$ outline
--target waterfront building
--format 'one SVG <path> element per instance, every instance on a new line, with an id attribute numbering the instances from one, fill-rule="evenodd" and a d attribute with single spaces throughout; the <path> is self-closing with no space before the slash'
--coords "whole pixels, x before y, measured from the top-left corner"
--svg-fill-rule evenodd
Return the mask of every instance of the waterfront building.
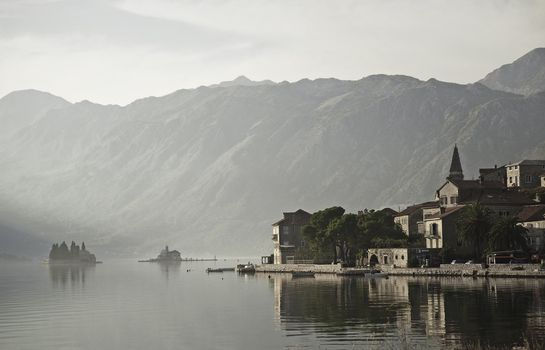
<path id="1" fill-rule="evenodd" d="M 272 239 L 274 243 L 274 264 L 278 264 L 295 263 L 297 256 L 297 249 L 306 247 L 306 243 L 301 232 L 302 228 L 310 223 L 311 214 L 301 209 L 294 212 L 284 212 L 282 219 L 272 224 L 273 228 L 273 232 Z"/>
<path id="2" fill-rule="evenodd" d="M 426 243 L 426 248 L 431 249 L 439 249 L 446 248 L 459 250 L 464 248 L 458 245 L 458 238 L 456 224 L 462 212 L 463 205 L 457 205 L 459 206 L 442 207 L 437 211 L 426 216 L 424 220 L 424 235 Z"/>
<path id="3" fill-rule="evenodd" d="M 401 268 L 414 267 L 425 265 L 428 265 L 437 260 L 437 250 L 433 250 L 425 248 L 371 248 L 367 250 L 368 264 L 372 266 L 379 265 L 388 265 Z"/>
<path id="4" fill-rule="evenodd" d="M 456 224 L 463 212 L 462 209 L 465 205 L 478 204 L 490 210 L 496 216 L 515 216 L 524 206 L 535 204 L 528 194 L 517 189 L 507 188 L 506 184 L 502 179 L 508 174 L 509 166 L 489 169 L 480 169 L 480 180 L 464 180 L 464 177 L 457 145 L 455 145 L 453 152 L 449 173 L 444 184 L 437 190 L 435 198 L 439 204 L 439 208 L 424 208 L 423 213 L 423 220 L 421 226 L 426 242 L 426 248 L 433 249 L 448 249 L 451 254 L 462 256 L 470 253 L 469 247 L 460 245 L 456 228 Z"/>
<path id="5" fill-rule="evenodd" d="M 512 163 L 506 165 L 507 171 L 507 187 L 528 188 L 535 188 L 541 186 L 540 177 L 545 171 L 545 160 L 522 160 L 518 162 Z"/>
<path id="6" fill-rule="evenodd" d="M 537 204 L 535 205 L 528 205 L 523 207 L 521 211 L 517 214 L 517 218 L 521 225 L 525 227 L 528 231 L 528 241 L 530 248 L 533 252 L 541 252 L 545 251 L 545 204 Z"/>

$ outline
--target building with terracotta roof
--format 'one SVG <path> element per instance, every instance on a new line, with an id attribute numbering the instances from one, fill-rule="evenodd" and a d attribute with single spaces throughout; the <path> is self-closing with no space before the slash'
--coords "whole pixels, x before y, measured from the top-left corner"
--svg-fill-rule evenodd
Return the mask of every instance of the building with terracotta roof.
<path id="1" fill-rule="evenodd" d="M 310 221 L 311 214 L 301 209 L 294 212 L 284 212 L 282 219 L 272 224 L 273 228 L 273 232 L 272 239 L 274 243 L 274 264 L 280 264 L 293 263 L 296 259 L 297 249 L 305 246 L 306 244 L 301 232 L 303 226 L 308 225 Z"/>

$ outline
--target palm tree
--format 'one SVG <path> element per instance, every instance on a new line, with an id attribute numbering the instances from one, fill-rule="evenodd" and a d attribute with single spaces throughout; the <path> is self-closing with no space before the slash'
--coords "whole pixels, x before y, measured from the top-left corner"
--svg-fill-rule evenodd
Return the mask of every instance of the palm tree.
<path id="1" fill-rule="evenodd" d="M 528 230 L 524 227 L 517 224 L 517 219 L 514 217 L 505 217 L 499 219 L 493 226 L 490 233 L 489 248 L 491 250 L 512 250 L 521 249 L 527 252 L 528 248 L 528 239 L 527 234 Z"/>
<path id="2" fill-rule="evenodd" d="M 465 207 L 461 217 L 457 224 L 458 237 L 461 243 L 465 245 L 472 246 L 474 250 L 474 258 L 477 260 L 481 260 L 483 256 L 483 249 L 488 238 L 492 226 L 491 211 L 487 208 L 482 207 L 478 204 L 473 204 Z"/>

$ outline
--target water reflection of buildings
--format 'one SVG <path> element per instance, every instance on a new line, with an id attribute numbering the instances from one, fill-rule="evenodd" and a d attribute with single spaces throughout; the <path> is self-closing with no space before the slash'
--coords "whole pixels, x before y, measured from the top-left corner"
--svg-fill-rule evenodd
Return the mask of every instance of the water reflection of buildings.
<path id="1" fill-rule="evenodd" d="M 53 285 L 58 286 L 65 288 L 69 285 L 73 287 L 81 285 L 84 288 L 88 275 L 94 273 L 95 266 L 87 264 L 73 264 L 75 265 L 67 264 L 49 264 L 49 274 Z"/>
<path id="2" fill-rule="evenodd" d="M 358 320 L 357 324 L 364 324 L 372 328 L 380 324 L 395 324 L 398 329 L 409 329 L 422 335 L 435 336 L 445 335 L 445 320 L 444 297 L 440 289 L 432 285 L 411 283 L 408 278 L 374 279 L 352 278 L 339 278 L 335 276 L 320 276 L 315 279 L 293 280 L 289 277 L 273 276 L 275 318 L 279 321 L 288 323 L 294 320 L 308 321 L 317 320 L 325 321 L 329 320 L 337 322 L 345 320 Z M 286 324 L 286 329 L 291 326 Z"/>
<path id="3" fill-rule="evenodd" d="M 528 331 L 543 334 L 545 281 L 459 278 L 422 278 L 398 277 L 386 279 L 341 278 L 334 276 L 318 276 L 314 279 L 293 279 L 289 276 L 274 275 L 270 282 L 274 292 L 274 308 L 276 321 L 284 331 L 299 330 L 303 327 L 315 327 L 321 331 L 328 330 L 337 334 L 374 333 L 402 330 L 411 337 L 430 340 L 439 344 L 478 341 L 491 344 L 514 344 Z M 508 331 L 502 331 L 507 326 Z"/>

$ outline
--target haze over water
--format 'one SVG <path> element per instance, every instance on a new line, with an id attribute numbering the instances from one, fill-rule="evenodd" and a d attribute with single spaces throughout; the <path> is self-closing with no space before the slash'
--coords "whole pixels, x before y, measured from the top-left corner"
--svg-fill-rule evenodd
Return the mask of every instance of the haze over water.
<path id="1" fill-rule="evenodd" d="M 432 348 L 478 341 L 498 345 L 510 346 L 521 342 L 524 337 L 542 341 L 545 337 L 545 324 L 543 320 L 545 281 L 528 279 L 518 280 L 454 278 L 411 278 L 393 277 L 386 279 L 341 278 L 327 275 L 309 279 L 294 279 L 289 275 L 272 275 L 270 279 L 264 274 L 243 276 L 233 273 L 207 274 L 203 271 L 215 263 L 198 262 L 165 265 L 127 261 L 108 261 L 95 267 L 82 268 L 56 267 L 34 263 L 0 263 L 0 349 L 279 349 L 320 348 L 324 349 L 367 348 L 397 348 L 401 339 L 415 346 Z M 231 266 L 236 263 L 219 261 L 216 266 Z"/>

